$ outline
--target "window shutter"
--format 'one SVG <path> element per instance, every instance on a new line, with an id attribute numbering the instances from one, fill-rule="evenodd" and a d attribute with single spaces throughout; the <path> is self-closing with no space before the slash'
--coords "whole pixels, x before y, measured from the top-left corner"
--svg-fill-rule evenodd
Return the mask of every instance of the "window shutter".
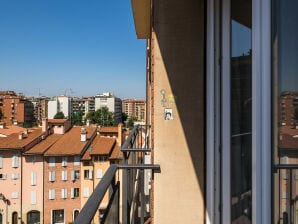
<path id="1" fill-rule="evenodd" d="M 62 171 L 62 180 L 65 181 L 67 180 L 67 171 Z"/>
<path id="2" fill-rule="evenodd" d="M 84 197 L 89 197 L 89 189 L 90 188 L 86 187 L 84 189 Z"/>
<path id="3" fill-rule="evenodd" d="M 67 166 L 67 157 L 62 157 L 62 165 L 63 167 Z"/>
<path id="4" fill-rule="evenodd" d="M 74 198 L 74 188 L 71 188 L 71 198 Z"/>
<path id="5" fill-rule="evenodd" d="M 75 171 L 73 169 L 71 172 L 71 180 L 74 181 L 75 179 Z"/>
<path id="6" fill-rule="evenodd" d="M 100 179 L 101 179 L 103 175 L 102 174 L 102 169 L 97 169 L 97 178 Z"/>
<path id="7" fill-rule="evenodd" d="M 50 157 L 49 160 L 49 165 L 50 167 L 54 167 L 55 165 L 55 157 Z"/>
<path id="8" fill-rule="evenodd" d="M 12 160 L 12 166 L 13 168 L 17 168 L 18 166 L 18 156 L 17 155 L 13 155 Z"/>
<path id="9" fill-rule="evenodd" d="M 35 205 L 37 201 L 37 195 L 35 190 L 33 191 L 31 191 L 30 196 L 30 201 L 32 205 Z"/>
<path id="10" fill-rule="evenodd" d="M 93 178 L 92 171 L 93 170 L 89 170 L 89 179 L 92 179 Z"/>
<path id="11" fill-rule="evenodd" d="M 65 199 L 66 197 L 67 199 L 67 189 L 61 189 L 61 198 Z"/>
<path id="12" fill-rule="evenodd" d="M 12 194 L 12 198 L 15 199 L 19 198 L 18 197 L 18 192 L 13 192 Z"/>
<path id="13" fill-rule="evenodd" d="M 18 173 L 12 173 L 12 179 L 14 180 L 18 179 Z"/>
<path id="14" fill-rule="evenodd" d="M 55 181 L 55 172 L 54 171 L 50 171 L 49 174 L 49 181 Z"/>
<path id="15" fill-rule="evenodd" d="M 78 156 L 74 156 L 74 164 L 75 166 L 79 166 L 80 164 L 80 157 Z"/>
<path id="16" fill-rule="evenodd" d="M 34 186 L 37 184 L 37 173 L 35 172 L 31 172 L 31 185 Z"/>
<path id="17" fill-rule="evenodd" d="M 0 168 L 3 168 L 3 157 L 4 156 L 0 155 Z"/>

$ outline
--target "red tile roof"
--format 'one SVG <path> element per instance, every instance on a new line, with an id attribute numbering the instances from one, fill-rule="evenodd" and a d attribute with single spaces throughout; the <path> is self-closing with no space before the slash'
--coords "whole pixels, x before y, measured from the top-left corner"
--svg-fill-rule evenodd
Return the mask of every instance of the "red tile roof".
<path id="1" fill-rule="evenodd" d="M 24 134 L 23 137 L 23 139 L 19 140 L 19 133 L 15 133 L 10 135 L 9 136 L 4 138 L 0 138 L 0 148 L 3 149 L 16 149 L 23 148 L 38 138 L 40 138 L 42 134 L 42 132 L 41 128 L 37 128 L 39 129 L 32 129 L 28 130 L 28 134 Z"/>
<path id="2" fill-rule="evenodd" d="M 47 138 L 43 140 L 39 143 L 24 153 L 27 154 L 42 154 L 48 150 L 53 144 L 61 138 L 62 138 L 63 135 L 57 134 L 53 134 L 47 137 Z"/>
<path id="3" fill-rule="evenodd" d="M 15 133 L 24 132 L 26 129 L 25 128 L 14 125 L 10 125 L 12 126 L 7 126 L 4 128 L 0 128 L 0 134 L 7 136 L 12 134 Z"/>
<path id="4" fill-rule="evenodd" d="M 74 127 L 67 132 L 46 151 L 44 155 L 46 156 L 57 155 L 78 155 L 82 153 L 88 142 L 88 139 L 90 139 L 92 135 L 96 132 L 96 128 L 92 127 L 84 127 L 87 131 L 87 141 L 85 142 L 81 142 L 81 136 L 80 138 L 81 132 L 81 128 L 83 127 L 78 126 Z"/>
<path id="5" fill-rule="evenodd" d="M 112 126 L 108 127 L 101 127 L 99 130 L 100 133 L 118 133 L 118 127 L 117 126 L 115 127 Z"/>
<path id="6" fill-rule="evenodd" d="M 91 148 L 92 146 L 92 152 L 91 150 L 90 155 L 109 155 L 111 152 L 113 148 L 116 143 L 116 140 L 113 138 L 104 137 L 100 136 L 96 136 L 96 137 L 93 142 Z"/>
<path id="7" fill-rule="evenodd" d="M 69 120 L 67 119 L 48 119 L 48 123 L 57 124 L 63 124 Z"/>
<path id="8" fill-rule="evenodd" d="M 119 160 L 123 158 L 123 154 L 120 149 L 120 146 L 117 144 L 115 144 L 112 151 L 110 158 L 112 160 Z"/>

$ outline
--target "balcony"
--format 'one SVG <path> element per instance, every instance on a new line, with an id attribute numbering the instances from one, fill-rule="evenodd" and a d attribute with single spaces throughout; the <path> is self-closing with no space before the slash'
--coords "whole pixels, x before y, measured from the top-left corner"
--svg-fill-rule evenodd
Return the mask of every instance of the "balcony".
<path id="1" fill-rule="evenodd" d="M 121 164 L 112 164 L 108 169 L 103 177 L 82 209 L 75 221 L 76 224 L 88 224 L 92 222 L 92 220 L 96 223 L 120 223 L 120 219 L 123 224 L 132 223 L 150 223 L 151 217 L 151 200 L 151 188 L 152 172 L 160 172 L 160 165 L 151 164 L 150 133 L 150 126 L 146 125 L 137 125 L 132 131 L 121 148 L 123 155 L 123 160 Z M 104 210 L 101 205 L 103 202 L 105 195 L 108 195 L 108 202 Z"/>

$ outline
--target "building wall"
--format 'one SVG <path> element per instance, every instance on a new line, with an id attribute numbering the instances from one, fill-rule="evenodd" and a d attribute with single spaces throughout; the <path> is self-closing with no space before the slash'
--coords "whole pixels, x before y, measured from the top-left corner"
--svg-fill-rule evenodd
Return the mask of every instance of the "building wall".
<path id="1" fill-rule="evenodd" d="M 12 212 L 16 212 L 18 213 L 18 217 L 21 217 L 21 199 L 22 195 L 21 188 L 21 175 L 22 171 L 21 166 L 21 154 L 19 150 L 0 150 L 0 154 L 2 157 L 2 161 L 3 165 L 0 169 L 0 174 L 6 174 L 6 178 L 4 179 L 0 179 L 0 189 L 2 194 L 9 200 L 8 211 L 8 220 L 11 224 L 12 217 Z M 2 200 L 0 203 L 1 209 L 3 209 L 3 223 L 6 223 L 6 207 Z M 18 157 L 18 167 L 14 168 L 12 166 L 12 157 L 15 155 L 19 156 Z M 15 179 L 13 179 L 11 175 L 16 174 L 19 176 Z M 17 197 L 13 199 L 13 193 L 17 193 Z"/>
<path id="2" fill-rule="evenodd" d="M 66 96 L 58 96 L 58 101 L 59 107 L 58 105 L 59 111 L 64 113 L 65 117 L 69 117 L 71 112 L 70 110 L 71 106 L 70 108 L 71 104 L 70 106 L 71 102 L 70 104 L 70 98 Z"/>
<path id="3" fill-rule="evenodd" d="M 53 119 L 56 114 L 58 111 L 58 101 L 56 100 L 51 100 L 49 101 L 48 102 L 48 117 L 49 119 Z"/>
<path id="4" fill-rule="evenodd" d="M 73 222 L 73 214 L 74 210 L 80 210 L 81 204 L 80 197 L 71 198 L 71 188 L 79 188 L 81 194 L 80 183 L 81 183 L 80 179 L 77 180 L 71 180 L 71 170 L 80 170 L 80 165 L 76 166 L 74 164 L 74 156 L 67 156 L 67 166 L 63 167 L 62 164 L 62 156 L 56 156 L 54 168 L 49 166 L 49 157 L 45 157 L 44 172 L 44 223 L 51 223 L 52 213 L 53 210 L 57 210 L 64 209 L 65 219 L 65 223 Z M 55 189 L 55 199 L 49 199 L 49 189 Z M 54 170 L 55 174 L 55 181 L 49 181 L 49 172 Z M 67 190 L 67 198 L 63 199 L 61 196 L 61 192 L 65 187 Z M 67 171 L 67 180 L 62 180 L 62 171 Z M 81 179 L 82 174 L 80 172 L 80 177 Z"/>
<path id="5" fill-rule="evenodd" d="M 39 211 L 40 213 L 40 223 L 42 224 L 43 222 L 43 180 L 44 182 L 43 173 L 43 156 L 39 155 L 34 156 L 30 155 L 32 156 L 23 156 L 22 160 L 23 168 L 22 181 L 23 179 L 22 188 L 22 196 L 23 194 L 22 202 L 23 206 L 22 207 L 22 219 L 26 224 L 27 220 L 27 213 L 31 211 Z M 31 182 L 32 178 L 32 172 L 36 173 L 36 184 Z M 34 198 L 31 202 L 32 196 L 31 195 L 34 190 L 36 193 L 36 203 L 34 203 Z"/>
<path id="6" fill-rule="evenodd" d="M 162 1 L 154 0 L 153 30 L 151 48 L 153 61 L 152 63 L 151 84 L 153 88 L 153 121 L 154 163 L 161 165 L 161 173 L 154 175 L 154 209 L 153 215 L 154 223 L 204 223 L 205 216 L 204 197 L 205 180 L 204 175 L 205 171 L 204 158 L 204 124 L 205 120 L 204 113 L 205 109 L 204 102 L 204 1 L 200 0 L 166 0 Z M 172 110 L 172 120 L 165 120 L 165 109 Z"/>

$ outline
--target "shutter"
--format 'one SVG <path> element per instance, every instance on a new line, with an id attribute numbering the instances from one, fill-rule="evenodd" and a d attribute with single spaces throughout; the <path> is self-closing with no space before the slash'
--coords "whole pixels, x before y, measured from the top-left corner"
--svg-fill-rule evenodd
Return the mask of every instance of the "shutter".
<path id="1" fill-rule="evenodd" d="M 71 198 L 74 198 L 74 188 L 71 188 Z"/>
<path id="2" fill-rule="evenodd" d="M 37 184 L 37 173 L 35 172 L 31 172 L 31 185 L 34 186 Z"/>
<path id="3" fill-rule="evenodd" d="M 62 157 L 62 166 L 65 166 L 63 167 L 67 166 L 67 157 Z"/>
<path id="4" fill-rule="evenodd" d="M 12 158 L 12 166 L 13 168 L 17 168 L 18 166 L 18 156 L 16 155 L 15 154 Z"/>
<path id="5" fill-rule="evenodd" d="M 49 190 L 49 197 L 47 198 L 52 199 L 52 190 Z"/>
<path id="6" fill-rule="evenodd" d="M 30 197 L 30 201 L 32 205 L 35 205 L 37 201 L 37 195 L 35 190 L 33 191 L 31 191 Z"/>
<path id="7" fill-rule="evenodd" d="M 101 179 L 103 175 L 102 174 L 102 169 L 97 169 L 97 178 L 100 179 Z"/>
<path id="8" fill-rule="evenodd" d="M 12 173 L 12 179 L 14 180 L 18 179 L 18 173 Z"/>
<path id="9" fill-rule="evenodd" d="M 19 198 L 18 197 L 18 192 L 13 192 L 12 194 L 12 198 L 15 199 Z"/>
<path id="10" fill-rule="evenodd" d="M 71 180 L 74 181 L 75 179 L 75 171 L 72 170 L 71 173 Z"/>
<path id="11" fill-rule="evenodd" d="M 89 179 L 92 179 L 93 177 L 92 172 L 93 174 L 92 170 L 89 170 Z"/>
<path id="12" fill-rule="evenodd" d="M 84 197 L 89 197 L 89 189 L 90 188 L 86 187 L 84 189 Z"/>
<path id="13" fill-rule="evenodd" d="M 74 156 L 74 164 L 75 166 L 79 166 L 80 164 L 80 157 L 78 156 Z"/>
<path id="14" fill-rule="evenodd" d="M 3 168 L 3 157 L 4 156 L 0 155 L 0 168 Z"/>

